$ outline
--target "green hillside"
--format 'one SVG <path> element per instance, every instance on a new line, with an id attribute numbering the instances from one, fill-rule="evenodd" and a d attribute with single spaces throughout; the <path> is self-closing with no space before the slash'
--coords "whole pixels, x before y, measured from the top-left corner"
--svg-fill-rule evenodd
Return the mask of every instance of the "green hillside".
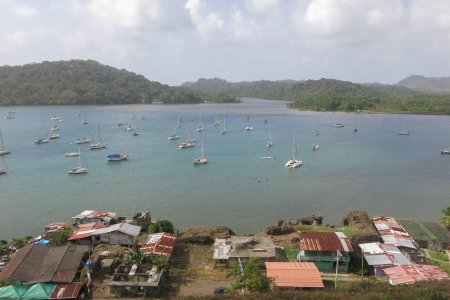
<path id="1" fill-rule="evenodd" d="M 205 101 L 227 102 L 236 100 L 225 95 L 210 95 L 206 93 L 196 92 L 179 87 L 171 87 L 154 81 L 150 81 L 143 76 L 135 73 L 101 64 L 92 60 L 73 60 L 69 61 L 46 62 L 29 64 L 22 66 L 0 66 L 0 105 L 62 105 L 85 104 L 99 105 L 106 104 L 122 104 L 149 103 L 156 101 L 167 103 L 199 103 Z"/>

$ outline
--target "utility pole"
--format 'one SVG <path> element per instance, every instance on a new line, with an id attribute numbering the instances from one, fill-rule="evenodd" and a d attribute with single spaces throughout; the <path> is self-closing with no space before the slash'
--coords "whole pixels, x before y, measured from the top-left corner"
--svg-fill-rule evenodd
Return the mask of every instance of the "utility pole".
<path id="1" fill-rule="evenodd" d="M 339 254 L 339 250 L 337 250 L 336 253 L 336 267 L 335 282 L 335 291 L 337 288 L 338 272 Z"/>

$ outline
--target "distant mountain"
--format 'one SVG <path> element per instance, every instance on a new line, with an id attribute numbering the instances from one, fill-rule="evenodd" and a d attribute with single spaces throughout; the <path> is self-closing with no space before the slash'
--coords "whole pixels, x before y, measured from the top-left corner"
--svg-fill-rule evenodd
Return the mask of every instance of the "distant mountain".
<path id="1" fill-rule="evenodd" d="M 156 101 L 167 103 L 198 103 L 206 100 L 213 101 L 235 101 L 228 96 L 220 95 L 210 95 L 178 87 L 171 87 L 154 81 L 150 81 L 143 76 L 128 71 L 101 64 L 92 60 L 72 60 L 66 61 L 45 62 L 28 64 L 23 66 L 0 66 L 0 105 L 35 105 L 102 104 L 122 104 L 149 103 Z"/>
<path id="2" fill-rule="evenodd" d="M 343 111 L 357 111 L 361 110 L 383 112 L 443 113 L 450 113 L 450 95 L 423 92 L 396 85 L 372 84 L 361 84 L 331 79 L 296 81 L 289 80 L 277 81 L 261 81 L 232 83 L 218 78 L 211 79 L 200 79 L 196 82 L 183 83 L 183 87 L 198 91 L 213 93 L 217 92 L 226 93 L 239 97 L 253 97 L 267 99 L 276 99 L 294 101 L 290 106 L 294 108 L 310 110 Z"/>
<path id="3" fill-rule="evenodd" d="M 421 90 L 431 92 L 439 92 L 450 93 L 450 77 L 426 77 L 419 75 L 412 75 L 400 81 L 397 85 L 406 87 L 417 90 Z"/>

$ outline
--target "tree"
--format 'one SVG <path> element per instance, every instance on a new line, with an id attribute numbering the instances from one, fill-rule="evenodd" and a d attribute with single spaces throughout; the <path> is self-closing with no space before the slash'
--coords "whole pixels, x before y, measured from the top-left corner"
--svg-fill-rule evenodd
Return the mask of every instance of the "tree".
<path id="1" fill-rule="evenodd" d="M 269 291 L 270 281 L 267 277 L 262 274 L 262 270 L 264 266 L 263 261 L 259 258 L 253 258 L 248 259 L 243 265 L 242 272 L 240 265 L 236 262 L 231 265 L 231 268 L 226 277 L 233 277 L 237 280 L 232 284 L 232 289 L 240 289 L 245 288 L 252 292 L 264 292 Z"/>
<path id="2" fill-rule="evenodd" d="M 160 220 L 155 223 L 151 224 L 147 227 L 147 233 L 156 233 L 161 232 L 174 233 L 174 228 L 173 223 L 167 220 Z"/>
<path id="3" fill-rule="evenodd" d="M 141 248 L 138 247 L 134 247 L 133 250 L 129 251 L 127 254 L 127 264 L 130 265 L 136 264 L 138 267 L 146 263 L 150 262 L 150 256 L 144 252 Z"/>
<path id="4" fill-rule="evenodd" d="M 450 230 L 450 207 L 448 207 L 444 209 L 443 208 L 442 212 L 444 215 L 441 219 L 440 221 L 443 226 L 448 230 Z"/>
<path id="5" fill-rule="evenodd" d="M 51 245 L 56 246 L 61 246 L 66 244 L 68 240 L 68 238 L 72 235 L 73 231 L 72 227 L 70 226 L 66 226 L 61 229 L 50 235 L 49 235 L 48 239 Z"/>

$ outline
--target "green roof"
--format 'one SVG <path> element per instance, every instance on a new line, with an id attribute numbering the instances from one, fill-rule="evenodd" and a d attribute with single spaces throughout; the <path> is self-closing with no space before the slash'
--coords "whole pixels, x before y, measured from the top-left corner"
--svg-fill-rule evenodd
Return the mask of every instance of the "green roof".
<path id="1" fill-rule="evenodd" d="M 3 288 L 0 293 L 0 299 L 19 299 L 25 294 L 29 287 L 29 285 L 10 285 Z"/>
<path id="2" fill-rule="evenodd" d="M 48 299 L 51 294 L 55 288 L 57 284 L 44 284 L 40 283 L 34 285 L 26 291 L 26 292 L 22 297 L 22 299 Z"/>

